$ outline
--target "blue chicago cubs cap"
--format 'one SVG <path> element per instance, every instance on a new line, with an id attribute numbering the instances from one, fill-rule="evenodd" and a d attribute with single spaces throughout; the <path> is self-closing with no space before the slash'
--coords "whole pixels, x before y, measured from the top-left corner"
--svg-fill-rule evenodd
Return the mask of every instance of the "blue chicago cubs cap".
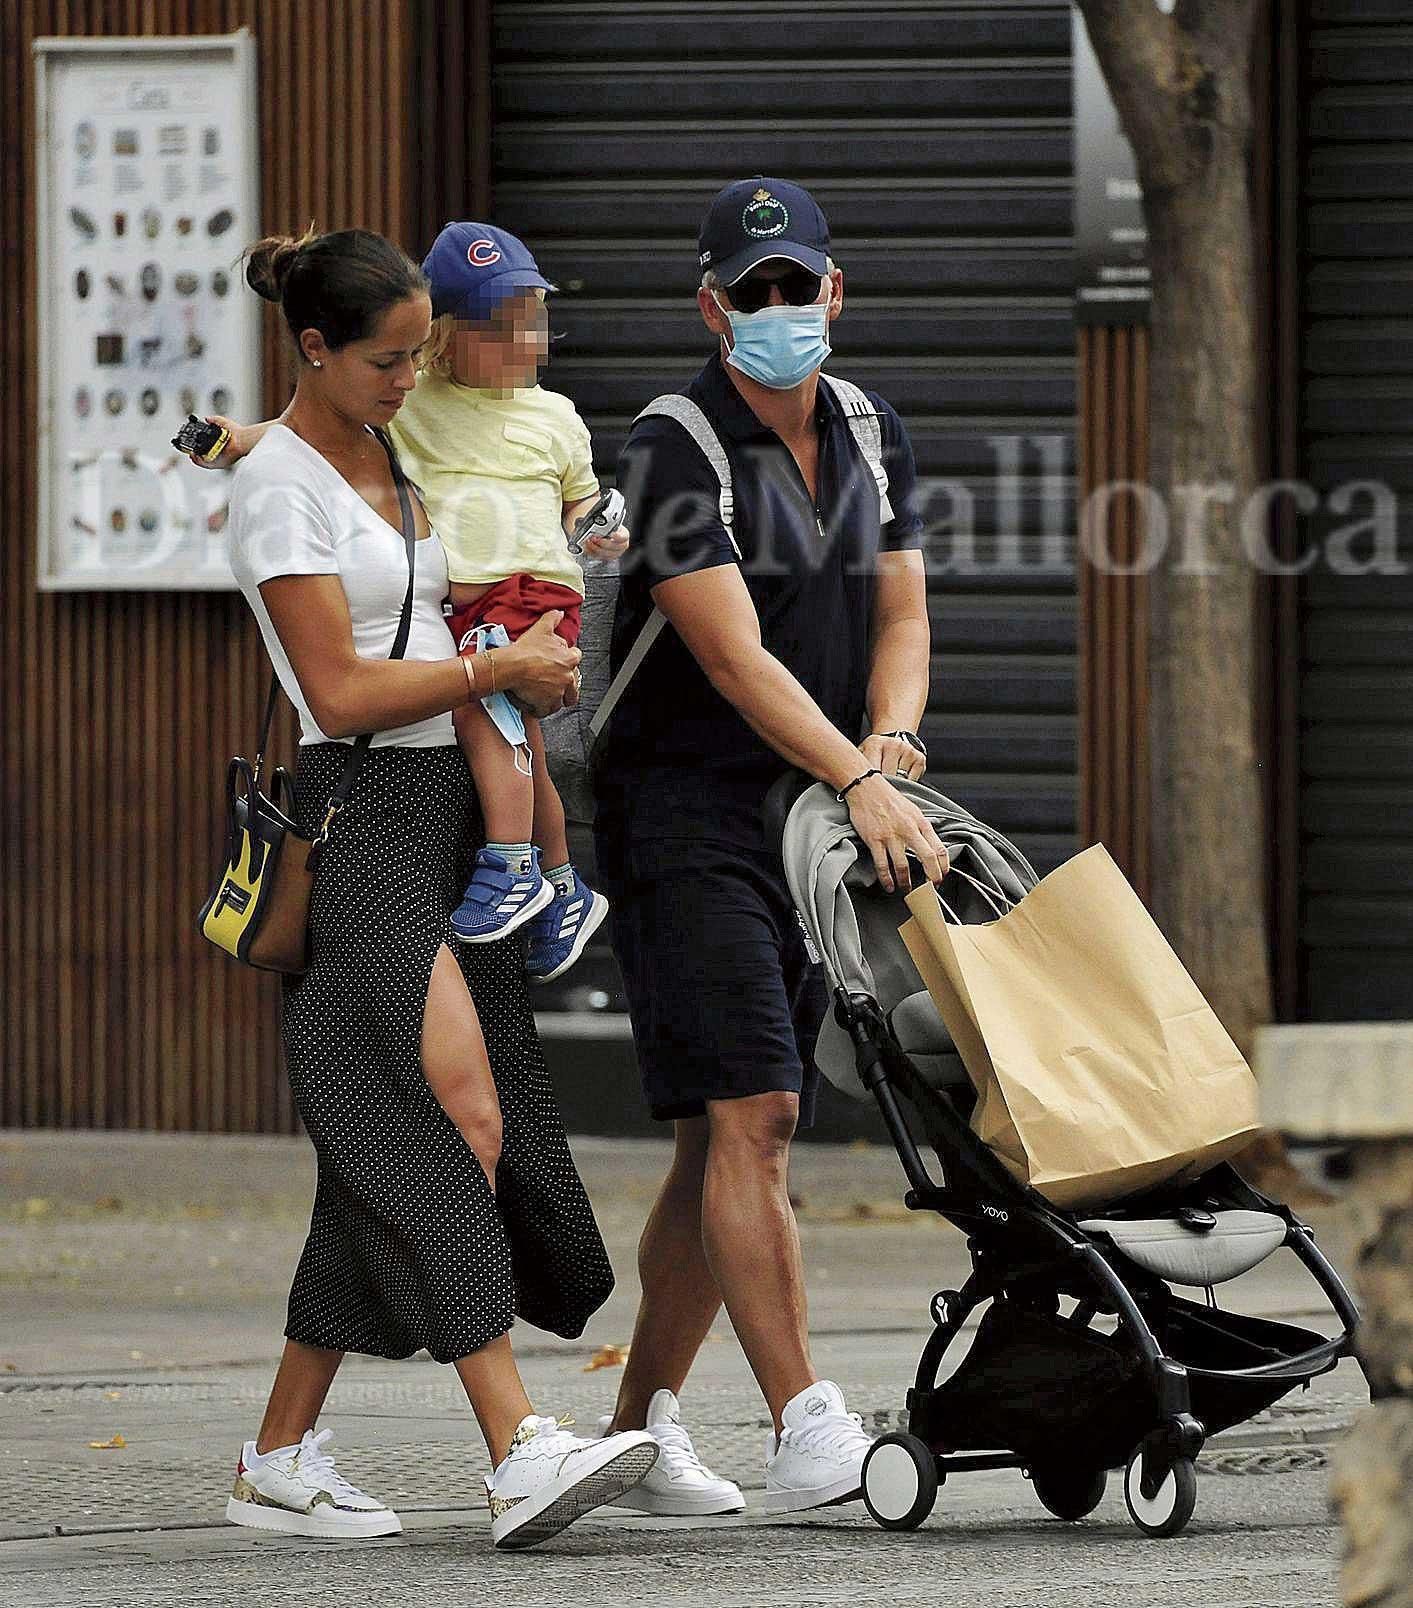
<path id="1" fill-rule="evenodd" d="M 733 182 L 720 191 L 709 207 L 699 231 L 699 268 L 713 270 L 725 285 L 731 285 L 761 261 L 785 258 L 821 275 L 827 271 L 830 234 L 824 214 L 809 192 L 799 185 L 767 176 Z"/>
<path id="2" fill-rule="evenodd" d="M 478 322 L 488 318 L 497 304 L 516 291 L 529 288 L 556 289 L 540 272 L 530 251 L 520 239 L 506 231 L 478 222 L 451 222 L 443 228 L 421 265 L 430 283 L 434 315 L 452 314 Z"/>

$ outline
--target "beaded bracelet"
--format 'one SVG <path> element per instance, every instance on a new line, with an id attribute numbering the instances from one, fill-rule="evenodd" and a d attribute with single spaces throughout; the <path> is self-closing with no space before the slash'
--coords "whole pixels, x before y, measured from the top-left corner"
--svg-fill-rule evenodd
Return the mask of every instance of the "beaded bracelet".
<path id="1" fill-rule="evenodd" d="M 851 781 L 842 789 L 835 793 L 836 801 L 843 802 L 850 791 L 868 778 L 881 775 L 881 771 L 876 768 L 872 768 L 862 773 Z"/>

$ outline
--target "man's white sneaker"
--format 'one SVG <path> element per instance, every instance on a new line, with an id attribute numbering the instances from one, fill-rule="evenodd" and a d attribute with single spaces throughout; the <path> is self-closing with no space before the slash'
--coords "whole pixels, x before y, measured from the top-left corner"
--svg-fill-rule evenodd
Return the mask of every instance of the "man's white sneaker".
<path id="1" fill-rule="evenodd" d="M 782 1432 L 777 1446 L 772 1439 L 767 1448 L 765 1510 L 776 1512 L 799 1511 L 854 1499 L 861 1495 L 863 1462 L 873 1440 L 863 1429 L 860 1415 L 847 1412 L 841 1389 L 831 1381 L 819 1381 L 791 1399 L 782 1410 Z"/>
<path id="2" fill-rule="evenodd" d="M 613 1503 L 651 1470 L 659 1455 L 658 1443 L 646 1432 L 628 1432 L 590 1441 L 571 1435 L 550 1417 L 526 1416 L 515 1432 L 508 1455 L 486 1482 L 494 1544 L 502 1549 L 527 1548 L 551 1537 L 596 1507 Z"/>
<path id="3" fill-rule="evenodd" d="M 298 1445 L 279 1448 L 259 1458 L 253 1441 L 244 1445 L 226 1515 L 230 1522 L 254 1528 L 310 1536 L 362 1538 L 399 1533 L 402 1528 L 398 1515 L 341 1477 L 325 1448 L 334 1431 L 326 1429 L 316 1434 L 308 1430 Z"/>
<path id="4" fill-rule="evenodd" d="M 663 1388 L 652 1395 L 647 1412 L 646 1431 L 657 1443 L 661 1452 L 654 1467 L 639 1484 L 616 1500 L 615 1506 L 660 1516 L 705 1516 L 743 1511 L 746 1505 L 742 1492 L 735 1484 L 714 1474 L 699 1458 L 687 1431 L 681 1426 L 679 1402 L 672 1392 Z M 601 1436 L 607 1429 L 612 1418 L 606 1415 L 599 1423 Z"/>

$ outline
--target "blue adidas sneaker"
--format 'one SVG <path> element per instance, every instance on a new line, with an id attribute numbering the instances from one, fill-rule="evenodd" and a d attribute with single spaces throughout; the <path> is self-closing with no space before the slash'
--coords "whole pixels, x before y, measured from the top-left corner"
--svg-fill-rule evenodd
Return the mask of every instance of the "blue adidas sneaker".
<path id="1" fill-rule="evenodd" d="M 541 874 L 537 852 L 533 854 L 529 873 L 512 872 L 504 856 L 483 847 L 477 854 L 474 869 L 461 903 L 449 920 L 454 934 L 461 943 L 492 943 L 516 931 L 550 905 L 555 893 L 553 885 Z"/>
<path id="2" fill-rule="evenodd" d="M 609 902 L 603 895 L 590 889 L 575 871 L 573 888 L 567 894 L 558 895 L 533 919 L 529 927 L 526 963 L 526 975 L 537 981 L 548 982 L 562 975 L 579 960 L 589 939 L 602 923 L 608 913 Z"/>

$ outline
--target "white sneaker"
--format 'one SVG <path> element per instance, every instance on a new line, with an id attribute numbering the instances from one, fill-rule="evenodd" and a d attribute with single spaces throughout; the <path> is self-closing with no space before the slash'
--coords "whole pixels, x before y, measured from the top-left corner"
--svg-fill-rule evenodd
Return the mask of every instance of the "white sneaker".
<path id="1" fill-rule="evenodd" d="M 847 1412 L 841 1389 L 831 1381 L 819 1381 L 791 1399 L 782 1410 L 783 1429 L 777 1446 L 773 1437 L 767 1447 L 765 1510 L 777 1512 L 793 1512 L 851 1500 L 861 1496 L 863 1461 L 872 1443 L 859 1415 Z"/>
<path id="2" fill-rule="evenodd" d="M 571 1435 L 550 1417 L 527 1416 L 517 1428 L 507 1457 L 486 1481 L 495 1546 L 505 1549 L 530 1547 L 558 1533 L 594 1508 L 612 1503 L 645 1476 L 659 1457 L 658 1443 L 645 1432 L 626 1432 L 602 1439 L 586 1440 Z"/>
<path id="3" fill-rule="evenodd" d="M 705 1516 L 743 1511 L 746 1505 L 741 1489 L 731 1482 L 714 1474 L 700 1459 L 686 1430 L 681 1426 L 679 1402 L 672 1392 L 662 1388 L 650 1398 L 645 1430 L 657 1443 L 661 1452 L 657 1463 L 640 1483 L 615 1501 L 615 1506 L 661 1516 Z M 607 1430 L 612 1417 L 606 1415 L 598 1422 L 601 1435 Z"/>
<path id="4" fill-rule="evenodd" d="M 398 1515 L 344 1479 L 335 1469 L 333 1458 L 324 1449 L 334 1432 L 328 1428 L 316 1434 L 307 1430 L 299 1445 L 280 1448 L 258 1459 L 253 1441 L 245 1443 L 225 1513 L 230 1523 L 307 1536 L 362 1538 L 399 1533 L 402 1528 Z"/>

